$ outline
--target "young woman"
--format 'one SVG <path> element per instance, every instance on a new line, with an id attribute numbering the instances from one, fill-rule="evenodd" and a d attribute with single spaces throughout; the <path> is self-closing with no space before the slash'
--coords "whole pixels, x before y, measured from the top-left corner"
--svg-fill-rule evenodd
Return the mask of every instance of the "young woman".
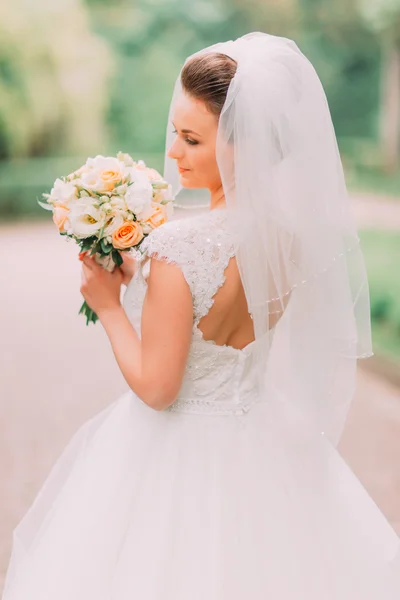
<path id="1" fill-rule="evenodd" d="M 325 94 L 313 67 L 292 41 L 256 32 L 206 49 L 188 58 L 176 83 L 168 126 L 166 176 L 176 187 L 210 189 L 210 209 L 203 214 L 168 222 L 147 236 L 136 270 L 127 261 L 122 272 L 106 273 L 88 257 L 84 259 L 81 291 L 104 327 L 130 390 L 77 432 L 57 463 L 29 512 L 15 530 L 13 550 L 3 600 L 397 600 L 400 596 L 399 538 L 336 450 L 354 390 L 356 359 L 371 355 L 368 284 L 357 235 L 350 213 L 341 164 Z M 128 284 L 122 307 L 119 300 L 122 279 Z"/>

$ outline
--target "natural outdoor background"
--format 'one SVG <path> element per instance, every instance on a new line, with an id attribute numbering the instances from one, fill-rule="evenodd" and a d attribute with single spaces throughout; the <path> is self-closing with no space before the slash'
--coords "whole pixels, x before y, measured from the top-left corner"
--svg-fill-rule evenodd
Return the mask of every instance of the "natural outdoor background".
<path id="1" fill-rule="evenodd" d="M 79 167 L 90 156 L 125 151 L 162 171 L 167 113 L 174 81 L 186 56 L 204 46 L 257 30 L 292 37 L 313 62 L 326 90 L 345 169 L 351 200 L 358 223 L 369 276 L 375 357 L 367 361 L 360 375 L 356 402 L 341 449 L 359 477 L 400 532 L 400 171 L 400 0 L 186 0 L 6 0 L 0 4 L 0 498 L 0 582 L 7 564 L 12 530 L 29 505 L 53 463 L 79 424 L 115 399 L 124 386 L 101 328 L 86 328 L 76 313 L 80 304 L 77 250 L 59 238 L 48 214 L 36 204 L 42 192 L 49 191 L 55 178 Z"/>

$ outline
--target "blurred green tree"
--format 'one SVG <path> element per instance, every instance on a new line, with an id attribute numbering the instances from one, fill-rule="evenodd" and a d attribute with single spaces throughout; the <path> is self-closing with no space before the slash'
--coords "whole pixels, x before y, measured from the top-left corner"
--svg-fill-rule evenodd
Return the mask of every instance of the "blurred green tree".
<path id="1" fill-rule="evenodd" d="M 382 83 L 381 124 L 380 130 L 384 169 L 388 172 L 394 172 L 399 165 L 400 160 L 400 0 L 359 0 L 359 9 L 365 21 L 380 40 L 382 51 Z"/>
<path id="2" fill-rule="evenodd" d="M 86 9 L 79 0 L 65 0 L 54 2 L 50 0 L 37 0 L 33 3 L 23 0 L 15 0 L 0 4 L 0 159 L 40 155 L 85 154 L 95 149 L 101 150 L 105 141 L 104 114 L 107 107 L 107 82 L 112 66 L 111 55 L 106 43 L 89 30 Z"/>
<path id="3" fill-rule="evenodd" d="M 114 144 L 113 151 L 123 147 L 126 151 L 148 153 L 163 153 L 169 105 L 175 80 L 186 57 L 190 54 L 208 45 L 239 36 L 251 30 L 251 13 L 246 6 L 232 4 L 226 0 L 185 0 L 137 0 L 134 5 L 123 6 L 123 0 L 116 6 L 105 5 L 102 0 L 86 0 L 93 6 L 91 10 L 92 20 L 96 32 L 104 36 L 112 46 L 118 59 L 118 67 L 111 89 L 111 105 L 109 115 L 109 123 L 113 136 Z"/>
<path id="4" fill-rule="evenodd" d="M 333 3 L 328 0 L 300 0 L 304 18 L 303 29 L 309 32 L 308 37 L 313 39 L 316 48 L 325 49 L 331 47 L 330 55 L 332 82 L 336 82 L 331 90 L 328 83 L 327 92 L 331 102 L 333 116 L 340 134 L 366 136 L 380 140 L 381 147 L 376 166 L 383 166 L 387 172 L 395 172 L 399 165 L 400 107 L 400 0 L 337 0 Z M 364 128 L 364 133 L 357 131 L 358 125 Z M 326 68 L 322 67 L 322 73 L 328 72 Z M 343 110 L 336 112 L 341 105 Z M 318 63 L 318 52 L 315 59 Z"/>

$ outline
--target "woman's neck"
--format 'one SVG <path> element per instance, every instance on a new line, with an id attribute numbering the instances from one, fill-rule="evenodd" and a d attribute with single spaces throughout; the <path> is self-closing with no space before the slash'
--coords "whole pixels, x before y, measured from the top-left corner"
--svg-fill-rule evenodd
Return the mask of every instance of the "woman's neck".
<path id="1" fill-rule="evenodd" d="M 224 191 L 222 185 L 216 190 L 211 192 L 210 209 L 212 210 L 225 207 L 226 205 L 225 196 Z"/>

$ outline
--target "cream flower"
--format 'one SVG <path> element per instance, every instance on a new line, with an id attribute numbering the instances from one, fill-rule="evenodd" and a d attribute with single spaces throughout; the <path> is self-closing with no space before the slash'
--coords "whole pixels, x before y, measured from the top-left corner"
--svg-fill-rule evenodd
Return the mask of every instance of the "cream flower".
<path id="1" fill-rule="evenodd" d="M 72 234 L 79 239 L 83 239 L 97 234 L 105 224 L 105 217 L 104 212 L 97 208 L 87 201 L 85 202 L 86 198 L 81 199 L 72 207 L 69 218 Z"/>
<path id="2" fill-rule="evenodd" d="M 125 197 L 126 204 L 129 210 L 136 215 L 139 220 L 146 219 L 150 210 L 153 194 L 153 188 L 146 175 L 142 172 L 132 167 L 130 171 L 131 184 L 128 188 Z"/>
<path id="3" fill-rule="evenodd" d="M 108 215 L 107 218 L 106 223 L 103 234 L 103 237 L 108 237 L 113 235 L 115 231 L 119 229 L 124 223 L 124 218 L 123 214 L 119 213 L 114 213 L 116 214 Z"/>
<path id="4" fill-rule="evenodd" d="M 110 204 L 112 208 L 115 212 L 118 211 L 126 211 L 128 207 L 124 198 L 119 196 L 112 196 L 109 201 Z"/>
<path id="5" fill-rule="evenodd" d="M 132 158 L 129 154 L 120 152 L 117 155 L 117 159 L 124 163 L 127 166 L 131 166 L 135 163 L 134 162 Z"/>
<path id="6" fill-rule="evenodd" d="M 69 182 L 65 182 L 58 178 L 55 182 L 47 202 L 57 205 L 64 206 L 68 206 L 69 203 L 77 198 L 77 190 L 74 184 Z"/>

